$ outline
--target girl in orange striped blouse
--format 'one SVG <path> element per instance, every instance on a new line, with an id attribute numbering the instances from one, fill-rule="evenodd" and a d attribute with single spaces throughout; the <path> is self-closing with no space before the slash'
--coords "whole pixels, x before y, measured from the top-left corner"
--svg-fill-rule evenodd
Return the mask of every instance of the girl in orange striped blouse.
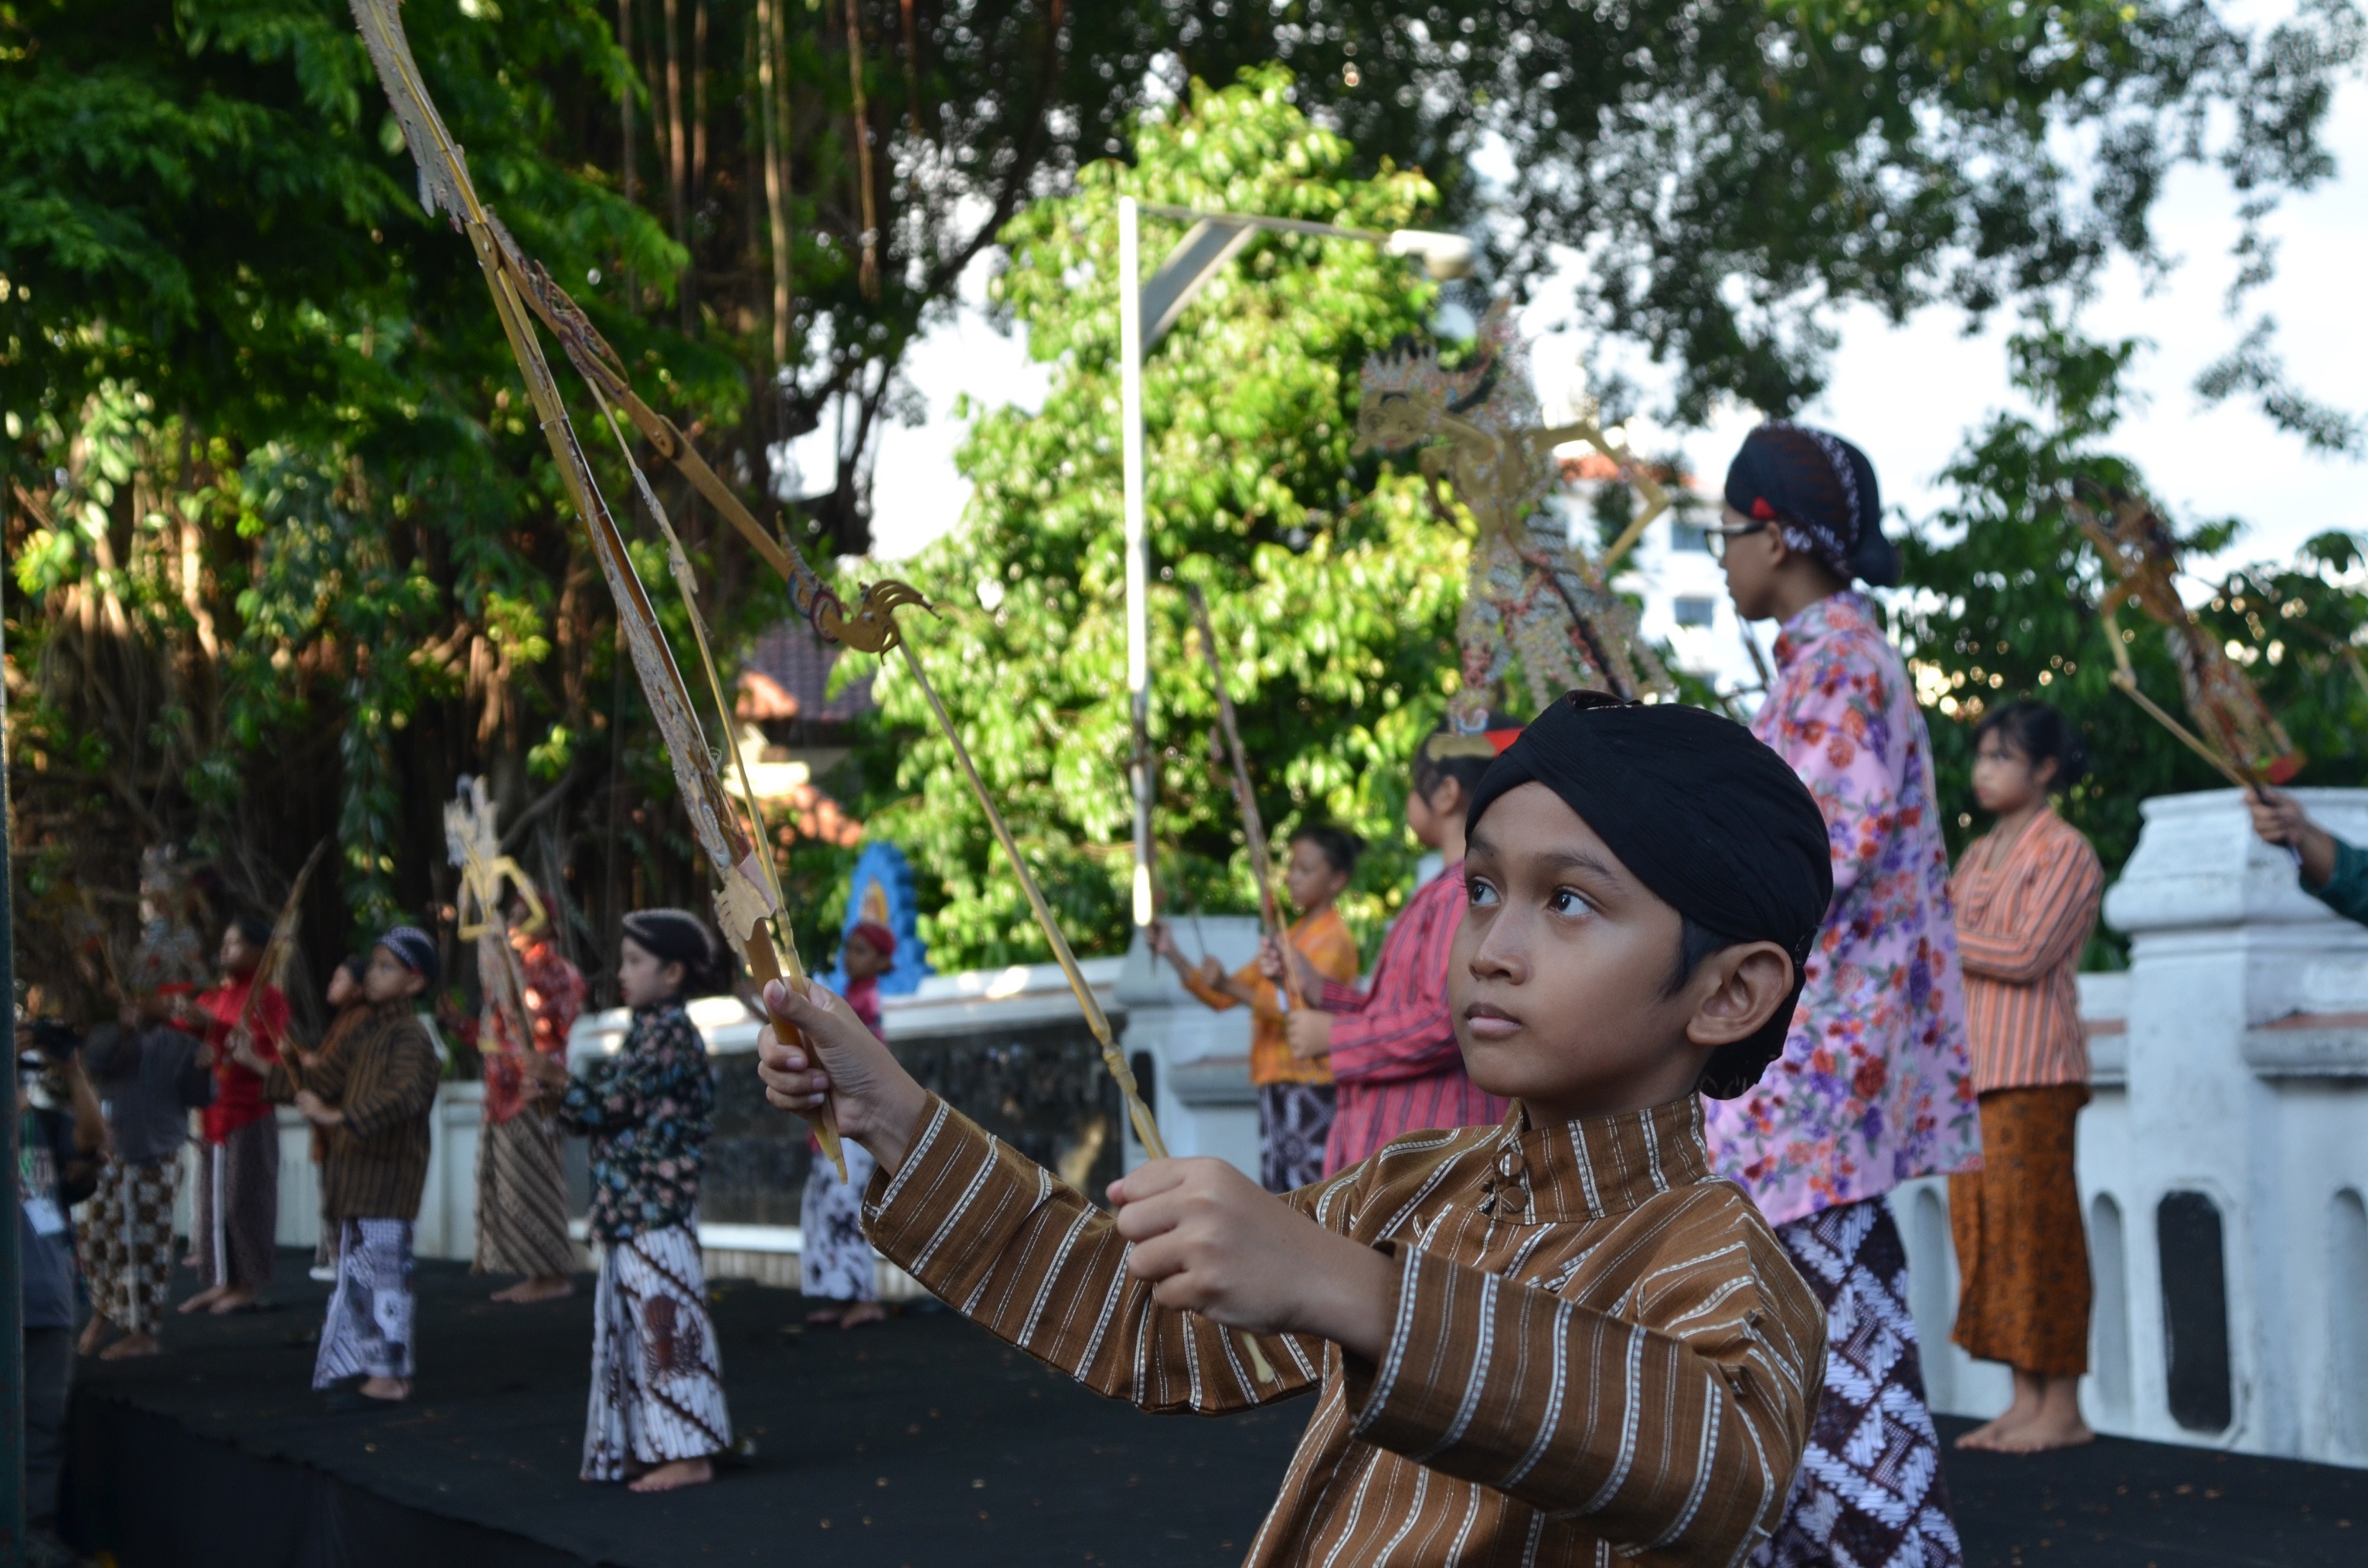
<path id="1" fill-rule="evenodd" d="M 760 1042 L 761 1074 L 777 1107 L 810 1112 L 828 1095 L 841 1130 L 879 1159 L 864 1213 L 873 1243 L 957 1310 L 1098 1391 L 1152 1411 L 1221 1414 L 1320 1390 L 1318 1403 L 1249 1559 L 1252 1563 L 1596 1565 L 1625 1554 L 1665 1564 L 1740 1564 L 1782 1516 L 1821 1383 L 1823 1311 L 1747 1194 L 1712 1173 L 1697 1092 L 1738 1096 L 1782 1047 L 1804 960 L 1832 893 L 1826 827 L 1814 801 L 1785 763 L 1731 721 L 1679 705 L 1638 707 L 1580 692 L 1555 704 L 1495 762 L 1471 801 L 1462 918 L 1448 968 L 1451 1014 L 1473 1082 L 1515 1101 L 1501 1125 L 1409 1133 L 1322 1184 L 1277 1198 L 1215 1159 L 1153 1161 L 1110 1186 L 1110 1215 L 924 1091 L 828 992 L 768 991 L 768 1005 L 802 1035 Z M 1253 1333 L 1275 1379 L 1254 1376 L 1232 1330 Z"/>
<path id="2" fill-rule="evenodd" d="M 1950 1176 L 1952 1223 L 1963 1284 L 1952 1339 L 1975 1356 L 2013 1367 L 2015 1399 L 2006 1414 L 1959 1438 L 1959 1447 L 2022 1453 L 2089 1441 L 2091 1436 L 2078 1409 L 2077 1384 L 2086 1367 L 2091 1285 L 2074 1169 L 2074 1123 L 2089 1097 L 2087 1045 L 2078 1014 L 2077 966 L 2098 918 L 2102 869 L 2086 838 L 2052 812 L 2049 795 L 2070 789 L 2086 767 L 2080 735 L 2056 708 L 2026 699 L 1994 710 L 1977 726 L 1974 785 L 1978 803 L 1997 817 L 1993 828 L 1966 849 L 1952 882 L 1985 1160 L 1981 1169 Z"/>

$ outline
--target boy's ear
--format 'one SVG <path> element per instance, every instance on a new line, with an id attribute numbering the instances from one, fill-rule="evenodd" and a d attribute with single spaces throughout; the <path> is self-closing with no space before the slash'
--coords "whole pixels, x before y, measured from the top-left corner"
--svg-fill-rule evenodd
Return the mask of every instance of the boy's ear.
<path id="1" fill-rule="evenodd" d="M 1699 1000 L 1686 1032 L 1692 1042 L 1715 1048 L 1743 1040 L 1759 1031 L 1791 997 L 1794 974 L 1789 954 L 1770 941 L 1740 944 L 1711 953 L 1699 966 L 1695 980 Z"/>

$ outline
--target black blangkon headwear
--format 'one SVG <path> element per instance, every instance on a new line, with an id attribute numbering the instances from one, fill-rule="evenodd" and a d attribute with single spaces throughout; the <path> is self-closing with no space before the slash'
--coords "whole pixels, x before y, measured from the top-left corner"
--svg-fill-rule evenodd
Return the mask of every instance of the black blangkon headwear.
<path id="1" fill-rule="evenodd" d="M 1705 1069 L 1700 1089 L 1713 1098 L 1736 1098 L 1748 1091 L 1783 1050 L 1810 952 L 1833 897 L 1827 824 L 1812 795 L 1788 765 L 1741 724 L 1694 707 L 1624 703 L 1599 691 L 1574 691 L 1549 706 L 1494 763 L 1470 801 L 1466 827 L 1472 833 L 1491 803 L 1523 782 L 1539 781 L 1563 800 L 1645 886 L 1689 919 L 1733 943 L 1767 940 L 1789 952 L 1795 971 L 1792 994 L 1760 1030 L 1715 1051 Z"/>

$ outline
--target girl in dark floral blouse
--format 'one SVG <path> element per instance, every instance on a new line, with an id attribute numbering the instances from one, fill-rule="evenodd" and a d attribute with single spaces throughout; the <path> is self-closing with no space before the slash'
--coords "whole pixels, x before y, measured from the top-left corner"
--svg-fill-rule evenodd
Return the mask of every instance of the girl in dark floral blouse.
<path id="1" fill-rule="evenodd" d="M 522 1062 L 542 1095 L 556 1096 L 561 1126 L 591 1139 L 590 1231 L 603 1251 L 597 1293 L 592 1387 L 582 1475 L 586 1481 L 629 1481 L 635 1491 L 665 1491 L 712 1479 L 712 1457 L 732 1444 L 714 1332 L 708 1312 L 697 1233 L 697 1199 L 716 1091 L 705 1048 L 685 1008 L 686 996 L 704 989 L 720 966 L 714 942 L 702 923 L 680 909 L 639 911 L 625 917 L 618 978 L 634 1019 L 620 1051 L 575 1077 L 554 1058 L 530 1054 Z"/>

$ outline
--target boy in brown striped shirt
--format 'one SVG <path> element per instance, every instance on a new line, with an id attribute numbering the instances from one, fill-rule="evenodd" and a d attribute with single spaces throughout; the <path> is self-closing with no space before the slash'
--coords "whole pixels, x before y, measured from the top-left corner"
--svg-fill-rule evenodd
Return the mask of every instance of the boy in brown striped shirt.
<path id="1" fill-rule="evenodd" d="M 1274 1199 L 1219 1160 L 1154 1161 L 1111 1185 L 1109 1215 L 922 1090 L 834 996 L 767 998 L 803 1038 L 761 1045 L 762 1074 L 776 1105 L 807 1112 L 829 1094 L 841 1129 L 878 1158 L 864 1212 L 874 1243 L 939 1296 L 1014 1345 L 1146 1410 L 1220 1414 L 1321 1388 L 1319 1403 L 1249 1561 L 1338 1564 L 1741 1562 L 1781 1517 L 1821 1381 L 1822 1312 L 1746 1194 L 1710 1173 L 1696 1093 L 1740 1095 L 1778 1051 L 1831 884 L 1823 818 L 1793 771 L 1739 726 L 1704 711 L 1573 693 L 1551 708 L 1495 763 L 1469 805 L 1464 912 L 1450 965 L 1451 1009 L 1473 1081 L 1516 1102 L 1499 1127 L 1409 1134 L 1323 1184 Z M 1277 1381 L 1260 1382 L 1229 1329 L 1254 1333 Z"/>
<path id="2" fill-rule="evenodd" d="M 442 1063 L 414 1008 L 438 972 L 435 939 L 415 926 L 395 926 L 371 948 L 360 984 L 367 1013 L 341 1040 L 341 1049 L 310 1066 L 286 1060 L 248 1063 L 264 1074 L 266 1096 L 293 1106 L 326 1137 L 322 1176 L 324 1221 L 338 1226 L 337 1279 L 319 1346 L 313 1386 L 318 1391 L 358 1376 L 362 1381 L 348 1397 L 392 1403 L 409 1397 L 413 1369 L 413 1237 L 431 1147 L 431 1120 Z"/>

